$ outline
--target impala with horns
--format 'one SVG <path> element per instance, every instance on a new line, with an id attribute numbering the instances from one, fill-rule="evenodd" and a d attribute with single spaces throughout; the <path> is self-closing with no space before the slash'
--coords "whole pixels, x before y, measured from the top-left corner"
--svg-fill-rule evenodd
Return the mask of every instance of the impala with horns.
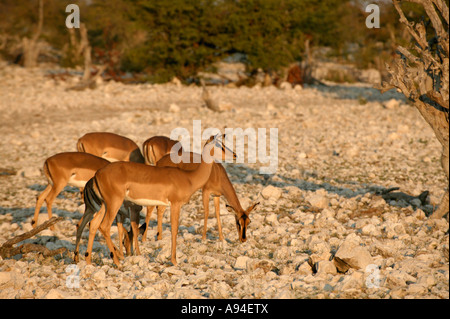
<path id="1" fill-rule="evenodd" d="M 213 197 L 220 242 L 224 240 L 220 216 L 220 196 L 223 195 L 228 203 L 227 207 L 231 208 L 234 211 L 239 240 L 244 243 L 247 238 L 246 231 L 247 227 L 250 222 L 249 213 L 260 203 L 256 203 L 244 210 L 241 205 L 234 188 L 222 164 L 214 162 L 212 166 L 211 173 L 206 183 L 202 188 L 202 196 L 204 211 L 204 226 L 202 239 L 206 239 L 207 223 L 209 215 L 209 201 L 211 194 Z M 166 155 L 159 160 L 156 165 L 158 167 L 177 167 L 184 170 L 191 171 L 197 169 L 200 164 L 198 159 L 194 161 L 194 157 L 200 157 L 200 154 L 189 152 L 191 153 L 183 153 L 180 163 L 174 163 L 171 158 L 170 154 Z M 165 207 L 158 207 L 157 215 L 158 227 L 157 233 L 158 239 L 162 239 L 162 217 Z M 145 223 L 145 230 L 143 236 L 143 242 L 146 236 L 147 226 L 153 209 L 148 207 L 148 211 Z M 183 159 L 184 156 L 188 157 Z"/>
<path id="2" fill-rule="evenodd" d="M 103 158 L 111 162 L 120 161 L 127 161 L 140 163 L 144 163 L 144 158 L 137 144 L 129 138 L 114 133 L 106 132 L 92 132 L 86 134 L 80 138 L 77 143 L 77 150 L 80 152 L 86 152 Z"/>
<path id="3" fill-rule="evenodd" d="M 193 193 L 202 187 L 208 181 L 215 158 L 223 160 L 229 151 L 235 156 L 233 152 L 225 147 L 224 141 L 219 141 L 220 138 L 212 136 L 204 145 L 200 164 L 195 170 L 186 171 L 176 167 L 157 167 L 128 162 L 120 162 L 112 163 L 96 172 L 94 182 L 94 190 L 102 200 L 102 206 L 90 223 L 89 240 L 86 255 L 86 263 L 91 264 L 93 242 L 98 228 L 103 235 L 115 264 L 119 265 L 117 250 L 110 238 L 110 228 L 123 200 L 126 199 L 139 205 L 154 206 L 170 206 L 171 238 L 171 261 L 173 265 L 177 265 L 176 256 L 176 242 L 181 206 L 188 202 Z"/>
<path id="4" fill-rule="evenodd" d="M 83 188 L 89 179 L 91 179 L 99 169 L 104 167 L 110 163 L 110 162 L 105 159 L 87 153 L 73 152 L 65 152 L 56 154 L 46 159 L 43 168 L 44 174 L 48 181 L 48 185 L 38 197 L 32 222 L 32 226 L 36 228 L 40 209 L 44 201 L 46 202 L 49 220 L 52 216 L 52 204 L 59 193 L 63 190 L 66 185 Z"/>

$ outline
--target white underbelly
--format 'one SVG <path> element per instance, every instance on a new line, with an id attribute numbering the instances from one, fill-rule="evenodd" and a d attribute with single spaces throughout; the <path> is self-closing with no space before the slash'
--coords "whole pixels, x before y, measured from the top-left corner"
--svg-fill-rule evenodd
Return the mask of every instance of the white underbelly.
<path id="1" fill-rule="evenodd" d="M 110 162 L 115 162 L 119 160 L 115 158 L 110 158 L 104 155 L 103 154 L 102 158 Z"/>
<path id="2" fill-rule="evenodd" d="M 68 181 L 68 185 L 75 187 L 82 188 L 84 188 L 87 182 L 88 181 L 82 180 L 76 180 L 75 177 L 77 175 L 72 175 L 69 179 Z"/>
<path id="3" fill-rule="evenodd" d="M 132 198 L 128 196 L 128 191 L 127 194 L 125 196 L 125 200 L 130 201 L 138 205 L 145 206 L 170 206 L 170 204 L 171 203 L 158 200 L 150 199 L 143 198 L 143 199 L 136 198 Z"/>

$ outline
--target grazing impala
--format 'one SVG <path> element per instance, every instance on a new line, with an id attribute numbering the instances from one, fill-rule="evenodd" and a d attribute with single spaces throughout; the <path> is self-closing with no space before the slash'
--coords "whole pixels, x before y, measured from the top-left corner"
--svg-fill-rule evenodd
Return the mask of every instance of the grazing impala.
<path id="1" fill-rule="evenodd" d="M 92 132 L 86 134 L 80 138 L 77 143 L 77 150 L 80 152 L 86 152 L 103 158 L 111 162 L 120 161 L 127 161 L 140 163 L 144 163 L 144 158 L 137 144 L 129 138 L 112 133 L 106 132 Z"/>
<path id="2" fill-rule="evenodd" d="M 94 190 L 103 202 L 101 208 L 91 221 L 89 233 L 89 240 L 86 255 L 86 263 L 91 264 L 93 242 L 98 228 L 103 234 L 115 264 L 119 265 L 117 250 L 110 238 L 110 229 L 113 221 L 124 199 L 128 200 L 140 205 L 153 206 L 170 206 L 171 234 L 171 261 L 173 265 L 177 265 L 176 256 L 176 240 L 181 206 L 188 202 L 193 193 L 204 185 L 208 180 L 213 164 L 213 158 L 217 156 L 219 150 L 221 154 L 221 159 L 225 158 L 226 152 L 232 152 L 225 147 L 223 142 L 219 142 L 217 136 L 209 139 L 204 146 L 200 165 L 195 170 L 187 171 L 174 167 L 155 167 L 136 163 L 122 162 L 112 163 L 97 172 L 94 179 Z"/>
<path id="3" fill-rule="evenodd" d="M 162 157 L 171 152 L 173 146 L 180 142 L 176 141 L 164 136 L 153 136 L 145 141 L 143 144 L 143 151 L 145 163 L 149 165 L 155 165 Z M 179 145 L 180 151 L 180 156 L 182 151 L 181 144 Z"/>
<path id="4" fill-rule="evenodd" d="M 45 161 L 43 169 L 45 175 L 48 181 L 48 184 L 44 191 L 38 196 L 33 219 L 32 222 L 32 226 L 36 228 L 40 209 L 45 199 L 46 202 L 49 220 L 52 216 L 52 204 L 57 195 L 61 192 L 66 185 L 83 188 L 88 180 L 93 177 L 96 172 L 110 163 L 110 162 L 102 158 L 87 153 L 73 152 L 65 152 L 63 153 L 59 153 L 50 157 Z"/>
<path id="5" fill-rule="evenodd" d="M 220 196 L 223 195 L 226 199 L 230 207 L 234 210 L 239 239 L 242 243 L 246 241 L 246 231 L 247 227 L 250 222 L 249 213 L 256 207 L 257 203 L 244 210 L 241 205 L 232 184 L 229 179 L 225 169 L 222 164 L 214 162 L 212 166 L 210 177 L 202 189 L 202 195 L 204 210 L 204 226 L 202 238 L 206 240 L 207 223 L 209 212 L 209 199 L 211 195 L 213 196 L 219 236 L 219 240 L 223 241 L 222 228 L 220 218 Z M 190 171 L 196 169 L 201 164 L 193 162 L 194 157 L 201 155 L 190 152 L 190 157 L 185 160 L 182 158 L 179 164 L 174 163 L 171 159 L 170 154 L 163 157 L 156 164 L 157 167 L 177 167 L 181 169 Z M 161 239 L 162 229 L 162 215 L 164 211 L 164 206 L 158 209 L 158 239 Z M 146 221 L 147 226 L 151 215 L 150 214 L 152 210 L 148 210 Z M 147 229 L 144 230 L 143 239 L 145 238 Z"/>

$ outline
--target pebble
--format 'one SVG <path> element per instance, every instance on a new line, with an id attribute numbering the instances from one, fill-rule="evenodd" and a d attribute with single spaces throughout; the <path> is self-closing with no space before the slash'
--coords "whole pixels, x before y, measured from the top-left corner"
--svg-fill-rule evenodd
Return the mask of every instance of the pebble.
<path id="1" fill-rule="evenodd" d="M 278 188 L 271 185 L 269 185 L 262 190 L 261 195 L 262 195 L 264 199 L 268 199 L 277 200 L 281 197 L 282 193 L 281 189 Z"/>

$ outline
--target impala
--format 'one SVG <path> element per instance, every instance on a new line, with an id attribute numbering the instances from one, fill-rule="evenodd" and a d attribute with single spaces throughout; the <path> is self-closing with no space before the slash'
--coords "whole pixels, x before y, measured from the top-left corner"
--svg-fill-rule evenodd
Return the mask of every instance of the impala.
<path id="1" fill-rule="evenodd" d="M 131 239 L 138 238 L 132 234 L 140 231 L 136 228 L 132 228 L 128 233 L 123 226 L 123 222 L 125 218 L 129 217 L 132 222 L 132 227 L 139 223 L 139 216 L 142 206 L 126 201 L 124 201 L 118 213 L 116 218 L 118 230 L 119 246 L 119 258 L 123 258 L 122 237 L 124 242 L 127 254 L 130 255 L 133 247 Z M 85 211 L 77 227 L 76 238 L 76 245 L 74 255 L 74 262 L 78 263 L 79 259 L 78 251 L 82 233 L 87 223 L 91 221 L 94 215 L 101 207 L 101 201 L 93 189 L 94 178 L 91 178 L 86 184 L 83 193 L 83 197 L 85 205 Z M 137 244 L 135 244 L 137 254 L 140 254 Z"/>
<path id="2" fill-rule="evenodd" d="M 188 202 L 193 193 L 200 188 L 208 181 L 213 164 L 212 158 L 216 158 L 220 149 L 221 159 L 225 158 L 227 152 L 232 152 L 224 146 L 224 142 L 219 142 L 217 136 L 209 139 L 203 148 L 201 162 L 197 169 L 190 171 L 186 171 L 176 167 L 157 167 L 128 162 L 117 162 L 109 164 L 95 174 L 93 189 L 102 200 L 102 206 L 90 223 L 89 240 L 86 255 L 86 263 L 91 264 L 93 242 L 98 228 L 103 235 L 115 264 L 119 265 L 117 249 L 112 242 L 110 236 L 110 228 L 123 200 L 126 199 L 139 205 L 154 206 L 170 206 L 171 236 L 171 261 L 173 265 L 177 265 L 176 256 L 176 242 L 181 206 Z"/>
<path id="3" fill-rule="evenodd" d="M 102 158 L 87 153 L 73 152 L 62 152 L 47 158 L 43 167 L 44 174 L 48 181 L 48 185 L 38 197 L 32 222 L 32 226 L 36 228 L 40 209 L 45 199 L 47 205 L 47 209 L 49 220 L 52 216 L 52 204 L 56 197 L 63 189 L 67 185 L 83 188 L 89 179 L 92 178 L 99 169 L 104 167 L 110 163 L 110 162 Z"/>
<path id="4" fill-rule="evenodd" d="M 144 158 L 137 144 L 129 138 L 114 133 L 106 132 L 92 132 L 86 134 L 77 140 L 77 150 L 80 152 L 85 152 L 104 158 L 110 162 L 121 161 L 127 161 L 140 163 L 144 163 Z M 91 216 L 88 220 L 92 219 L 93 212 L 87 215 Z M 86 206 L 85 214 L 89 211 Z M 119 227 L 119 233 L 122 231 Z M 137 207 L 131 207 L 135 209 Z"/>
<path id="5" fill-rule="evenodd" d="M 153 136 L 145 141 L 143 144 L 143 151 L 145 163 L 149 165 L 154 165 L 164 156 L 171 153 L 173 146 L 180 142 L 171 139 L 165 136 Z M 142 241 L 145 242 L 147 238 L 147 233 L 149 222 L 151 215 L 154 206 L 147 206 L 146 208 L 147 210 L 146 221 L 144 225 L 144 232 L 142 237 Z M 179 146 L 179 150 L 178 154 L 181 155 L 183 152 L 183 150 L 180 143 Z M 159 207 L 160 214 L 164 214 L 163 213 L 165 209 L 163 205 L 160 209 Z"/>
<path id="6" fill-rule="evenodd" d="M 202 239 L 206 239 L 207 223 L 209 212 L 209 199 L 211 195 L 213 196 L 219 236 L 219 240 L 223 242 L 222 228 L 220 218 L 220 196 L 223 195 L 226 199 L 228 203 L 228 207 L 234 210 L 237 230 L 240 242 L 245 242 L 247 238 L 246 233 L 247 226 L 250 222 L 249 214 L 259 203 L 254 204 L 245 210 L 242 207 L 232 184 L 229 179 L 225 169 L 221 163 L 214 162 L 212 166 L 210 177 L 202 189 L 202 197 L 204 209 L 204 226 Z M 172 161 L 170 154 L 163 157 L 156 164 L 157 167 L 177 167 L 181 169 L 190 171 L 197 169 L 200 164 L 194 162 L 194 157 L 201 155 L 191 152 L 189 158 L 181 158 L 181 162 L 177 164 Z M 161 240 L 162 228 L 162 215 L 164 211 L 164 207 L 158 208 L 157 216 L 158 224 L 158 239 Z M 145 223 L 148 225 L 152 209 L 148 211 Z M 147 229 L 144 230 L 143 239 L 145 238 Z"/>
<path id="7" fill-rule="evenodd" d="M 145 163 L 151 165 L 155 165 L 162 157 L 171 152 L 172 147 L 180 142 L 176 141 L 164 136 L 153 136 L 145 141 L 143 144 L 143 151 Z M 182 150 L 181 145 L 180 146 L 180 155 Z"/>
<path id="8" fill-rule="evenodd" d="M 137 144 L 129 138 L 112 133 L 106 132 L 92 132 L 86 134 L 80 138 L 77 143 L 77 150 L 80 152 L 86 152 L 103 158 L 111 162 L 120 161 L 127 161 L 140 163 L 144 163 L 144 158 Z"/>

